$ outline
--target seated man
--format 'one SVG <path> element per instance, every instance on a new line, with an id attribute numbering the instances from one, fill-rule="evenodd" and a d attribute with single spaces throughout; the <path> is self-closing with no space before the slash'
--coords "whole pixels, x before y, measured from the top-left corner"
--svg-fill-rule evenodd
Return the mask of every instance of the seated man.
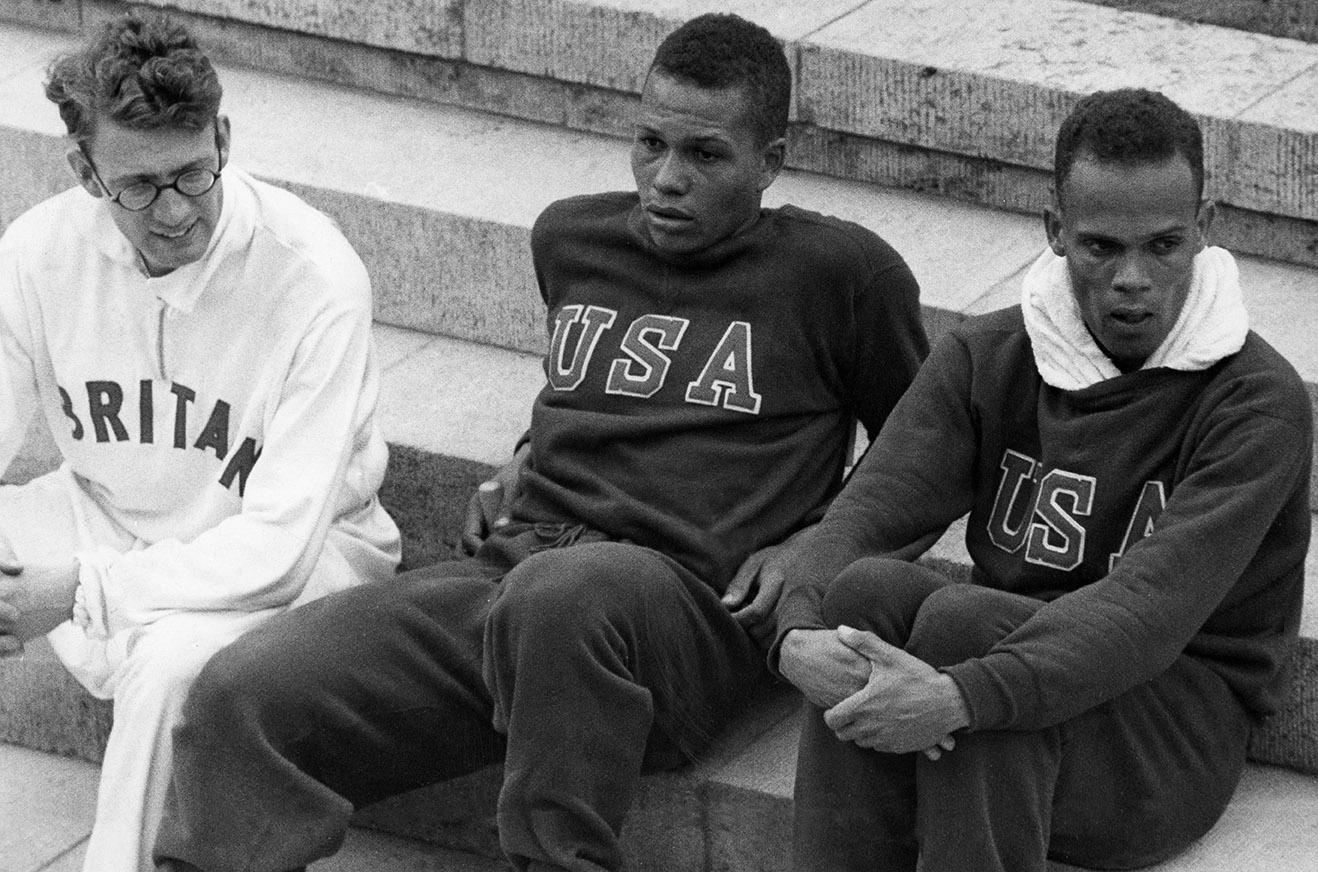
<path id="1" fill-rule="evenodd" d="M 64 463 L 57 471 L 0 492 L 0 646 L 10 650 L 49 631 L 54 650 L 76 678 L 98 697 L 114 700 L 114 724 L 105 753 L 96 818 L 84 864 L 88 872 L 136 872 L 148 868 L 171 763 L 171 733 L 191 682 L 209 656 L 244 631 L 289 606 L 367 580 L 393 577 L 399 555 L 398 531 L 376 498 L 388 452 L 374 421 L 378 376 L 372 353 L 370 285 L 362 263 L 328 219 L 294 197 L 227 165 L 231 135 L 215 71 L 186 31 L 165 19 L 128 16 L 108 23 L 88 45 L 54 62 L 46 89 L 68 127 L 70 164 L 81 184 L 17 217 L 0 241 L 0 469 L 12 460 L 35 413 L 49 427 Z"/>
<path id="2" fill-rule="evenodd" d="M 618 834 L 643 770 L 687 761 L 743 704 L 764 663 L 753 639 L 777 594 L 772 564 L 762 572 L 748 605 L 722 601 L 743 562 L 818 519 L 849 461 L 853 417 L 875 433 L 913 376 L 926 350 L 915 281 L 899 256 L 867 229 L 791 207 L 761 209 L 761 195 L 782 168 L 791 78 L 783 51 L 766 30 L 734 16 L 713 14 L 689 21 L 661 44 L 645 84 L 631 156 L 637 191 L 572 198 L 549 206 L 532 231 L 533 264 L 548 310 L 547 384 L 535 403 L 510 523 L 497 527 L 473 558 L 410 572 L 389 586 L 331 597 L 268 624 L 212 661 L 187 706 L 171 802 L 156 850 L 171 868 L 283 872 L 337 850 L 355 806 L 504 760 L 504 782 L 496 813 L 503 849 L 518 869 L 619 869 Z"/>
<path id="3" fill-rule="evenodd" d="M 1297 631 L 1310 519 L 1311 408 L 1293 367 L 1248 327 L 1234 260 L 1225 250 L 1204 246 L 1214 207 L 1202 199 L 1202 139 L 1194 119 L 1161 94 L 1123 89 L 1089 96 L 1063 122 L 1056 147 L 1054 201 L 1044 215 L 1049 246 L 1025 278 L 1021 305 L 965 322 L 940 343 L 824 520 L 789 557 L 787 589 L 779 610 L 778 669 L 808 696 L 796 785 L 795 869 L 1043 872 L 1047 857 L 1103 869 L 1147 866 L 1179 851 L 1211 828 L 1241 776 L 1251 724 L 1277 706 L 1284 663 Z M 935 534 L 967 512 L 971 583 L 957 584 L 910 561 Z"/>

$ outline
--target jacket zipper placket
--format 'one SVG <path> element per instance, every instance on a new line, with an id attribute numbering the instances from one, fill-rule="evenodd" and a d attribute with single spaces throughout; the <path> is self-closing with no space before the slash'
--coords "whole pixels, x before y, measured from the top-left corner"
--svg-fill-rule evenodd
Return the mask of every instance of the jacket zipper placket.
<path id="1" fill-rule="evenodd" d="M 158 376 L 161 381 L 166 380 L 165 365 L 165 339 L 164 335 L 166 312 L 168 305 L 164 300 L 158 300 L 159 306 L 158 314 L 156 352 Z"/>

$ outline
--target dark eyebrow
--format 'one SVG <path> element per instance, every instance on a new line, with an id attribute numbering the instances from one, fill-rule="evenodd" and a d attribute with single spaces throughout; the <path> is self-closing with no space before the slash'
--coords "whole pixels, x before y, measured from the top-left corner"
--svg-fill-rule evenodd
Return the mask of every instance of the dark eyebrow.
<path id="1" fill-rule="evenodd" d="M 712 145 L 727 146 L 731 143 L 726 137 L 713 135 L 701 136 L 693 137 L 690 141 L 693 145 L 700 146 Z"/>

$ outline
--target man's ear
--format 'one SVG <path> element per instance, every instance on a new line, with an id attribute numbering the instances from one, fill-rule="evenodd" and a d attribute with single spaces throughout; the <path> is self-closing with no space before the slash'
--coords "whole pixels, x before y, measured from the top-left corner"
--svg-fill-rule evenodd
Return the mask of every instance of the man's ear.
<path id="1" fill-rule="evenodd" d="M 230 138 L 231 132 L 229 118 L 225 115 L 221 114 L 216 117 L 215 123 L 216 127 L 216 143 L 219 154 L 219 166 L 221 170 L 228 164 L 230 150 Z"/>
<path id="2" fill-rule="evenodd" d="M 762 192 L 768 188 L 776 179 L 785 164 L 786 141 L 785 137 L 779 137 L 766 144 L 761 150 L 762 167 L 758 183 L 758 190 Z"/>
<path id="3" fill-rule="evenodd" d="M 97 180 L 93 169 L 82 149 L 75 142 L 66 152 L 66 159 L 80 185 L 91 195 L 98 198 L 106 196 L 106 192 L 102 188 Z"/>
<path id="4" fill-rule="evenodd" d="M 1044 208 L 1042 215 L 1048 244 L 1051 249 L 1058 257 L 1066 257 L 1065 246 L 1061 238 L 1062 232 L 1062 225 L 1061 208 L 1055 193 L 1050 205 Z"/>

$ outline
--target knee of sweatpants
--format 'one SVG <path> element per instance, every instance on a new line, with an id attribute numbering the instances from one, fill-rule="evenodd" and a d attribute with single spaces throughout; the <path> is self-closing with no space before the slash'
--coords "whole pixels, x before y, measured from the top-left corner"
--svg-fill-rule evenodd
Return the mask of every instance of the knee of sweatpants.
<path id="1" fill-rule="evenodd" d="M 952 584 L 933 592 L 925 599 L 916 616 L 907 646 L 909 652 L 935 667 L 949 666 L 984 654 L 1022 622 L 1039 605 L 1028 599 L 993 589 L 970 584 Z"/>
<path id="2" fill-rule="evenodd" d="M 845 626 L 872 631 L 894 644 L 902 644 L 904 640 L 891 637 L 893 633 L 900 633 L 899 626 L 908 624 L 931 592 L 951 582 L 931 569 L 903 560 L 871 557 L 856 561 L 843 570 L 828 587 L 821 606 L 822 617 L 829 627 Z"/>
<path id="3" fill-rule="evenodd" d="M 202 735 L 232 738 L 255 727 L 272 738 L 282 727 L 294 731 L 303 721 L 294 715 L 314 693 L 316 668 L 295 654 L 279 630 L 282 620 L 275 619 L 249 633 L 220 651 L 205 664 L 194 682 L 183 709 L 183 724 L 177 734 L 181 743 Z"/>
<path id="4" fill-rule="evenodd" d="M 656 557 L 636 546 L 610 542 L 582 544 L 534 554 L 506 574 L 488 621 L 496 639 L 510 634 L 523 639 L 538 638 L 543 645 L 570 643 L 605 629 L 640 620 L 666 587 L 655 579 L 656 572 L 664 572 Z"/>

